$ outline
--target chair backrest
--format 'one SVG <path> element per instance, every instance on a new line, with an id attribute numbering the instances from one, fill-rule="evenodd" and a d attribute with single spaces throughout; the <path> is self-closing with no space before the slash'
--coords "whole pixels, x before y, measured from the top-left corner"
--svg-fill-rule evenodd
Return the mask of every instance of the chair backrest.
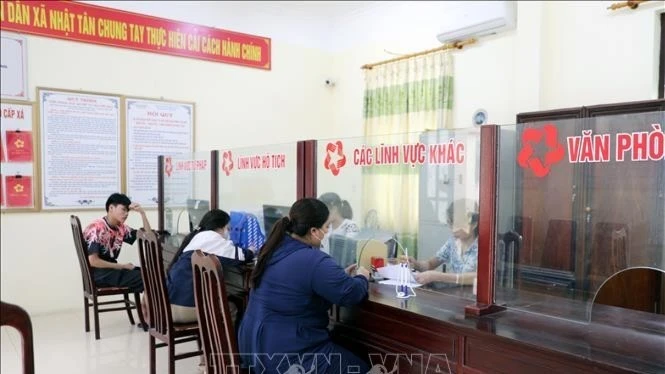
<path id="1" fill-rule="evenodd" d="M 96 292 L 96 287 L 89 262 L 88 257 L 87 244 L 84 238 L 80 221 L 78 217 L 74 215 L 70 215 L 70 220 L 76 252 L 80 267 L 84 292 L 87 294 L 92 295 Z"/>
<path id="2" fill-rule="evenodd" d="M 34 361 L 33 338 L 32 327 L 30 318 L 27 312 L 22 308 L 16 305 L 4 302 L 1 302 L 0 311 L 0 324 L 14 327 L 19 331 L 22 337 L 23 369 L 23 374 L 34 374 Z"/>
<path id="3" fill-rule="evenodd" d="M 149 328 L 166 337 L 172 329 L 173 324 L 169 298 L 166 285 L 166 279 L 161 245 L 154 232 L 140 229 L 137 234 L 141 270 L 144 286 L 144 290 L 148 306 Z"/>
<path id="4" fill-rule="evenodd" d="M 195 300 L 198 320 L 206 366 L 209 374 L 234 373 L 239 373 L 240 362 L 238 353 L 236 337 L 229 308 L 222 267 L 218 258 L 213 255 L 205 255 L 198 249 L 192 256 L 192 265 Z"/>

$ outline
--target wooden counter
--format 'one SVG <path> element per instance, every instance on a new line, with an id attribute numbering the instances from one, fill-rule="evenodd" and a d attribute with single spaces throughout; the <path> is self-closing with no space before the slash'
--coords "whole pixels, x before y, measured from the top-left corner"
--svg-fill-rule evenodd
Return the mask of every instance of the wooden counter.
<path id="1" fill-rule="evenodd" d="M 464 318 L 464 307 L 473 301 L 424 289 L 416 289 L 417 297 L 404 300 L 396 299 L 394 287 L 372 283 L 368 300 L 358 307 L 338 309 L 332 316 L 333 335 L 336 341 L 362 355 L 373 354 L 394 355 L 386 360 L 385 367 L 391 372 L 397 354 L 402 354 L 399 358 L 399 373 L 436 372 L 436 363 L 443 372 L 470 373 L 553 373 L 665 373 L 665 316 L 603 306 L 594 307 L 594 320 L 611 321 L 627 327 L 616 327 L 594 322 L 589 323 L 575 322 L 510 309 L 480 318 Z M 371 356 L 373 365 L 379 359 L 378 355 Z M 565 304 L 552 306 L 566 308 Z"/>

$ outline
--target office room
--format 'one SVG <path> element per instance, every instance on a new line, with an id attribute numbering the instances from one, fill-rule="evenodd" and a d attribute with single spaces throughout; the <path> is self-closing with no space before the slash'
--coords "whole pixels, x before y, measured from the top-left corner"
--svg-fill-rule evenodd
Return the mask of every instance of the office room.
<path id="1" fill-rule="evenodd" d="M 355 305 L 333 305 L 327 313 L 330 340 L 364 364 L 327 368 L 336 361 L 328 355 L 319 366 L 289 365 L 289 355 L 274 372 L 433 372 L 473 373 L 554 371 L 579 372 L 665 372 L 665 246 L 665 161 L 663 154 L 665 115 L 665 1 L 391 1 L 201 1 L 99 1 L 51 2 L 2 0 L 2 209 L 0 220 L 1 373 L 44 372 L 93 373 L 197 372 L 222 373 L 220 365 L 257 368 L 244 359 L 220 364 L 214 351 L 172 361 L 168 348 L 156 348 L 156 360 L 151 360 L 152 301 L 129 293 L 133 325 L 124 309 L 100 314 L 97 328 L 91 306 L 88 326 L 82 303 L 85 256 L 79 256 L 71 216 L 79 217 L 80 230 L 107 215 L 105 203 L 111 192 L 126 194 L 136 205 L 127 205 L 126 225 L 137 230 L 149 223 L 166 265 L 208 211 L 243 212 L 260 237 L 229 232 L 228 239 L 258 253 L 300 198 L 317 198 L 329 209 L 331 225 L 310 234 L 315 244 L 352 279 L 365 279 L 367 297 Z M 254 268 L 247 262 L 223 272 L 229 298 L 237 297 L 238 323 L 252 299 L 248 281 Z M 142 266 L 139 241 L 123 245 L 117 263 Z M 249 352 L 236 342 L 235 318 L 227 335 L 243 354 L 272 355 L 276 352 Z M 26 356 L 20 327 L 28 326 L 32 350 Z M 175 353 L 198 350 L 195 340 L 176 345 Z M 136 268 L 138 280 L 148 285 L 147 277 Z M 223 219 L 233 227 L 237 215 Z M 100 295 L 100 301 L 122 298 Z"/>

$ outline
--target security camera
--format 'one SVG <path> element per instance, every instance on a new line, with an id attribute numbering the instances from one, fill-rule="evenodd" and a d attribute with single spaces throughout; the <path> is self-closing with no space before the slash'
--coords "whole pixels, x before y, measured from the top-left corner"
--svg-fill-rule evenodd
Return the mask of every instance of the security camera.
<path id="1" fill-rule="evenodd" d="M 326 79 L 325 81 L 325 85 L 331 87 L 335 86 L 335 82 L 334 82 L 330 79 Z"/>

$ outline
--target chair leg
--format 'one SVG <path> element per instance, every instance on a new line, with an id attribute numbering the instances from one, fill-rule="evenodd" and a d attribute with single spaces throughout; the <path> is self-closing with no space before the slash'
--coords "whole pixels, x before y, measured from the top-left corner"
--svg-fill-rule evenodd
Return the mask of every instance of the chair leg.
<path id="1" fill-rule="evenodd" d="M 143 307 L 141 301 L 140 294 L 138 293 L 134 293 L 134 296 L 136 307 L 137 312 L 140 324 L 141 324 L 144 331 L 148 331 L 148 325 L 143 315 Z"/>
<path id="2" fill-rule="evenodd" d="M 124 296 L 124 301 L 126 309 L 130 322 L 131 325 L 135 325 L 135 323 L 131 309 L 131 305 L 129 300 L 128 293 L 126 293 L 122 296 Z"/>
<path id="3" fill-rule="evenodd" d="M 97 296 L 93 296 L 93 311 L 94 315 L 95 333 L 95 339 L 98 340 L 100 339 L 99 317 L 99 308 L 98 303 Z"/>
<path id="4" fill-rule="evenodd" d="M 89 303 L 87 297 L 84 296 L 84 309 L 85 327 L 85 331 L 88 332 L 90 331 L 89 314 Z"/>
<path id="5" fill-rule="evenodd" d="M 175 342 L 172 341 L 168 346 L 169 354 L 169 374 L 175 374 Z"/>
<path id="6" fill-rule="evenodd" d="M 149 338 L 150 358 L 150 374 L 156 374 L 156 348 L 155 337 L 151 334 Z"/>

